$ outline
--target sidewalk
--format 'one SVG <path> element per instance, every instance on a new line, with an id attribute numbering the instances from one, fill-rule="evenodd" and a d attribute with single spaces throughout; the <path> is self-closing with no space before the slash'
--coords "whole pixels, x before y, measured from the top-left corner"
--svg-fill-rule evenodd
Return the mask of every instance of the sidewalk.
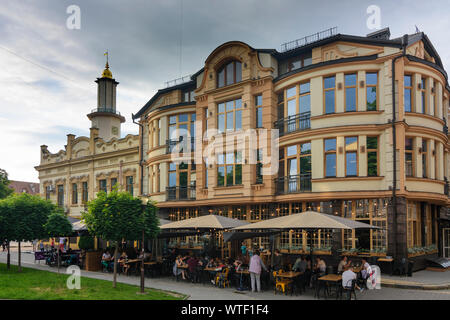
<path id="1" fill-rule="evenodd" d="M 440 272 L 436 271 L 422 270 L 423 271 L 413 272 L 412 277 L 398 276 L 391 276 L 382 274 L 381 279 L 381 285 L 385 287 L 408 289 L 438 290 L 443 290 L 450 289 L 450 271 Z"/>

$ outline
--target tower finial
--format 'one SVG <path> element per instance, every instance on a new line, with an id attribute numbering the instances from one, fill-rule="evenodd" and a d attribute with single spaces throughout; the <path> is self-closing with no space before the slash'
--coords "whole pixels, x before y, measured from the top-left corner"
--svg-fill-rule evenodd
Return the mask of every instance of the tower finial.
<path id="1" fill-rule="evenodd" d="M 112 80 L 112 74 L 110 70 L 109 69 L 109 54 L 107 50 L 104 54 L 105 57 L 106 55 L 106 63 L 105 68 L 102 74 L 102 77 L 111 78 Z"/>
<path id="2" fill-rule="evenodd" d="M 105 66 L 108 70 L 109 66 L 109 56 L 108 49 L 104 54 L 106 57 L 106 64 Z"/>

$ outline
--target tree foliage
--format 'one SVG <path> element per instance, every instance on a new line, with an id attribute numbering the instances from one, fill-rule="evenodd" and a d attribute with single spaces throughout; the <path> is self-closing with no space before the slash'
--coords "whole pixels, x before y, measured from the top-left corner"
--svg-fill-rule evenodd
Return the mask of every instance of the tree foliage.
<path id="1" fill-rule="evenodd" d="M 5 199 L 0 201 L 0 216 L 2 216 L 2 231 L 4 228 L 6 237 L 10 241 L 31 241 L 38 239 L 45 238 L 47 235 L 44 225 L 47 221 L 49 214 L 56 210 L 56 206 L 47 200 L 44 200 L 38 196 L 24 193 L 20 194 L 14 194 Z"/>
<path id="2" fill-rule="evenodd" d="M 88 203 L 88 211 L 83 213 L 82 217 L 86 223 L 89 233 L 105 240 L 120 242 L 124 239 L 129 240 L 136 240 L 140 239 L 144 219 L 142 213 L 141 203 L 140 199 L 134 197 L 127 192 L 119 192 L 115 190 L 107 194 L 102 191 L 97 194 L 97 197 Z"/>
<path id="3" fill-rule="evenodd" d="M 78 247 L 83 250 L 90 250 L 94 249 L 95 246 L 95 242 L 93 237 L 91 236 L 80 236 L 80 238 L 78 242 Z"/>
<path id="4" fill-rule="evenodd" d="M 47 221 L 44 226 L 45 229 L 49 237 L 58 237 L 69 236 L 73 231 L 72 225 L 68 219 L 60 209 L 58 209 L 50 214 Z"/>
<path id="5" fill-rule="evenodd" d="M 157 236 L 160 232 L 160 223 L 159 219 L 157 215 L 157 208 L 153 202 L 149 201 L 148 201 L 144 209 L 144 219 L 145 237 L 148 239 L 153 239 L 157 237 Z"/>
<path id="6" fill-rule="evenodd" d="M 10 181 L 8 180 L 8 176 L 7 172 L 3 169 L 0 168 L 0 199 L 3 199 L 12 194 L 14 191 L 13 189 L 9 187 Z"/>

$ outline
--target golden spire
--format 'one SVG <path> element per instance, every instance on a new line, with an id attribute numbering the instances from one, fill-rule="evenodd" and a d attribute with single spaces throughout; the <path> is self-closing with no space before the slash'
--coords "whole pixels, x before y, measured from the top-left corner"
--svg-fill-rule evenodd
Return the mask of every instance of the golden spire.
<path id="1" fill-rule="evenodd" d="M 108 56 L 108 52 L 107 50 L 104 54 L 106 57 L 106 63 L 105 68 L 102 73 L 102 78 L 108 78 L 112 79 L 112 74 L 110 70 L 109 69 Z"/>

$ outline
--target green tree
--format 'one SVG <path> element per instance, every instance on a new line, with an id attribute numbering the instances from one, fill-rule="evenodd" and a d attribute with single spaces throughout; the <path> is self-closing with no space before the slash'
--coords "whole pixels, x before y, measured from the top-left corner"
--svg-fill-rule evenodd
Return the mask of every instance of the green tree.
<path id="1" fill-rule="evenodd" d="M 0 168 L 0 199 L 4 199 L 5 198 L 14 192 L 14 190 L 13 189 L 9 187 L 10 181 L 8 180 L 8 176 L 7 172 L 3 169 Z"/>
<path id="2" fill-rule="evenodd" d="M 80 238 L 78 242 L 78 246 L 81 250 L 85 250 L 86 251 L 94 249 L 95 246 L 95 242 L 93 237 L 91 236 L 80 236 Z"/>
<path id="3" fill-rule="evenodd" d="M 48 219 L 44 226 L 45 230 L 49 237 L 60 237 L 69 236 L 73 231 L 72 225 L 59 207 L 58 209 L 52 212 L 48 217 Z M 58 273 L 60 268 L 60 252 L 59 247 L 57 251 L 58 255 Z"/>
<path id="4" fill-rule="evenodd" d="M 2 225 L 4 222 L 7 226 L 2 226 L 8 241 L 18 241 L 18 271 L 21 272 L 21 242 L 26 241 L 31 241 L 44 238 L 47 234 L 44 225 L 47 221 L 49 214 L 56 210 L 56 206 L 47 200 L 44 200 L 38 196 L 23 193 L 21 194 L 14 194 L 1 201 L 0 215 L 2 216 Z"/>
<path id="5" fill-rule="evenodd" d="M 131 193 L 114 190 L 107 194 L 101 190 L 97 195 L 97 197 L 88 203 L 88 211 L 83 213 L 82 216 L 90 234 L 106 240 L 112 241 L 115 245 L 114 260 L 114 264 L 113 287 L 116 288 L 118 250 L 119 243 L 123 240 L 136 240 L 140 239 L 142 233 L 144 222 L 144 217 L 140 199 L 132 197 Z"/>

